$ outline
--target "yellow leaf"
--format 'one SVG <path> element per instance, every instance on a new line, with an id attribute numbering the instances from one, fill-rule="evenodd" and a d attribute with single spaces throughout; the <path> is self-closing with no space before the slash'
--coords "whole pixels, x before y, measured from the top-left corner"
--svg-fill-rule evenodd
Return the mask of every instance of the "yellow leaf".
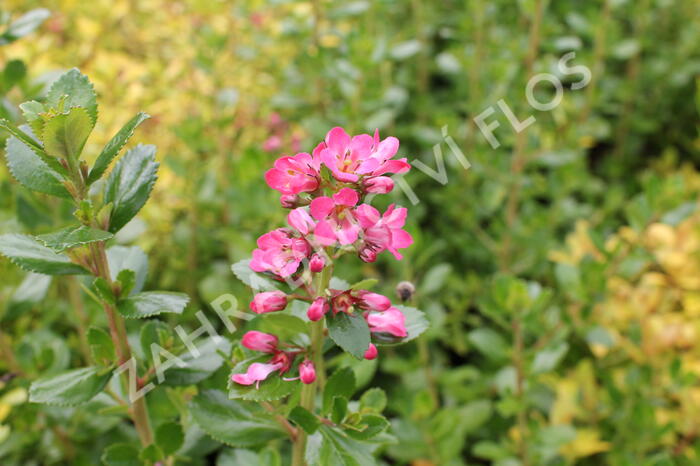
<path id="1" fill-rule="evenodd" d="M 600 433 L 595 429 L 577 429 L 576 438 L 570 442 L 562 446 L 560 452 L 569 459 L 573 459 L 580 458 L 607 451 L 611 448 L 610 442 L 600 441 Z"/>

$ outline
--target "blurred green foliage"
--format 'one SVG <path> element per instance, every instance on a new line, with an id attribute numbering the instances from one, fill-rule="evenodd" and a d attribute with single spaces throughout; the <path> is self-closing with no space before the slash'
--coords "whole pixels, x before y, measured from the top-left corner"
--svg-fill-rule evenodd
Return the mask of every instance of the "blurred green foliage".
<path id="1" fill-rule="evenodd" d="M 536 0 L 292 2 L 126 1 L 8 1 L 0 18 L 0 116 L 20 119 L 11 109 L 28 98 L 41 98 L 58 71 L 77 66 L 93 79 L 103 107 L 116 110 L 102 117 L 88 146 L 99 147 L 138 110 L 148 111 L 154 118 L 143 125 L 139 140 L 157 144 L 163 169 L 151 203 L 114 241 L 127 246 L 137 240 L 150 256 L 148 287 L 186 291 L 194 302 L 177 321 L 198 325 L 193 313 L 226 292 L 246 303 L 251 292 L 230 273 L 229 264 L 248 257 L 257 237 L 282 221 L 276 195 L 261 177 L 277 156 L 308 148 L 336 124 L 358 133 L 375 130 L 401 139 L 401 154 L 437 170 L 435 146 L 445 155 L 445 184 L 416 168 L 403 179 L 419 201 L 415 206 L 398 186 L 392 200 L 410 208 L 408 229 L 417 241 L 402 262 L 382 261 L 340 271 L 348 281 L 382 276 L 388 296 L 391 283 L 409 279 L 418 288 L 412 303 L 427 311 L 432 327 L 420 340 L 381 353 L 379 361 L 357 363 L 342 356 L 331 367 L 353 367 L 358 387 L 383 387 L 395 443 L 380 448 L 377 455 L 390 464 L 599 465 L 691 465 L 700 462 L 698 331 L 698 263 L 698 139 L 699 5 L 695 0 L 599 0 L 573 3 Z M 26 386 L 40 374 L 57 372 L 89 357 L 89 343 L 80 328 L 104 324 L 102 313 L 74 280 L 22 274 L 0 259 L 0 456 L 3 464 L 96 464 L 106 446 L 135 436 L 103 394 L 78 409 L 24 403 Z M 186 427 L 177 464 L 277 464 L 285 454 L 274 441 L 244 449 L 228 448 L 201 432 L 186 408 L 196 390 L 172 387 L 149 399 L 156 426 L 180 415 Z M 69 206 L 25 190 L 12 181 L 4 166 L 0 170 L 0 232 L 47 232 L 71 217 Z M 561 104 L 547 113 L 531 109 L 524 94 L 529 78 L 544 71 L 560 77 L 565 85 Z M 15 40 L 10 23 L 35 6 L 48 8 L 52 14 L 32 36 Z M 569 89 L 581 77 L 561 74 L 556 62 L 570 51 L 577 53 L 571 64 L 589 67 L 593 80 L 582 90 Z M 472 119 L 492 106 L 499 148 L 493 149 Z M 531 114 L 537 121 L 518 134 L 496 103 L 502 99 L 522 122 Z M 200 389 L 221 388 L 228 368 L 200 383 Z M 445 133 L 472 165 L 465 171 L 445 137 Z M 541 102 L 552 99 L 552 89 L 541 83 L 536 94 Z M 138 339 L 138 326 L 128 328 Z"/>

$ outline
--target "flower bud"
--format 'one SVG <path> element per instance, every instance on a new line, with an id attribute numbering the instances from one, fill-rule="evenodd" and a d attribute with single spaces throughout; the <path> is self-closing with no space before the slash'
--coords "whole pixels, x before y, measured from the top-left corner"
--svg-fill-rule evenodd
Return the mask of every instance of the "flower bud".
<path id="1" fill-rule="evenodd" d="M 396 337 L 403 338 L 408 335 L 405 326 L 405 315 L 398 309 L 393 307 L 383 312 L 375 313 L 369 313 L 366 317 L 371 332 L 376 333 L 388 333 Z"/>
<path id="2" fill-rule="evenodd" d="M 294 194 L 284 194 L 280 196 L 280 202 L 282 207 L 285 208 L 292 209 L 297 207 L 300 199 L 298 195 Z"/>
<path id="3" fill-rule="evenodd" d="M 316 375 L 315 368 L 313 364 L 310 360 L 304 360 L 299 366 L 299 373 L 301 381 L 305 384 L 309 384 L 313 383 L 316 379 Z"/>
<path id="4" fill-rule="evenodd" d="M 317 254 L 313 254 L 309 262 L 309 266 L 311 271 L 315 273 L 318 273 L 322 271 L 325 266 L 325 261 L 323 257 L 321 255 Z"/>
<path id="5" fill-rule="evenodd" d="M 275 335 L 273 335 L 257 331 L 249 331 L 243 336 L 242 341 L 243 346 L 249 349 L 268 353 L 272 353 L 277 349 L 278 339 Z"/>
<path id="6" fill-rule="evenodd" d="M 316 298 L 307 311 L 308 318 L 312 321 L 317 321 L 323 318 L 325 314 L 329 309 L 328 303 L 326 299 L 322 297 L 318 297 L 320 298 Z"/>
<path id="7" fill-rule="evenodd" d="M 403 302 L 409 301 L 413 296 L 415 292 L 415 286 L 411 282 L 405 281 L 401 281 L 396 287 L 396 293 L 400 300 Z"/>
<path id="8" fill-rule="evenodd" d="M 378 354 L 378 350 L 374 344 L 370 343 L 368 350 L 366 351 L 364 355 L 364 359 L 368 360 L 372 360 L 376 358 Z"/>
<path id="9" fill-rule="evenodd" d="M 259 314 L 283 310 L 287 304 L 287 297 L 283 291 L 271 291 L 269 292 L 264 292 L 256 294 L 250 304 L 250 309 L 254 312 Z"/>
<path id="10" fill-rule="evenodd" d="M 357 303 L 360 308 L 365 310 L 369 310 L 384 311 L 391 307 L 391 302 L 387 297 L 380 294 L 371 292 L 364 290 L 360 290 L 358 293 L 358 299 Z"/>
<path id="11" fill-rule="evenodd" d="M 375 249 L 371 246 L 366 244 L 359 249 L 358 254 L 359 258 L 364 262 L 369 263 L 375 262 L 377 257 L 377 253 Z"/>
<path id="12" fill-rule="evenodd" d="M 376 177 L 372 177 L 367 179 L 363 182 L 366 193 L 381 194 L 386 194 L 392 191 L 394 187 L 394 182 L 390 177 L 382 176 L 378 176 Z"/>

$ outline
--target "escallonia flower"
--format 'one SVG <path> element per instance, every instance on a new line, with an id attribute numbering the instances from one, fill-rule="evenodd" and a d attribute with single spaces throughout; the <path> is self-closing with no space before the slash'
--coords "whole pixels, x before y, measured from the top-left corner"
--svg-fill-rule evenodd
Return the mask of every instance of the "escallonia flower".
<path id="1" fill-rule="evenodd" d="M 284 292 L 277 290 L 273 291 L 263 292 L 256 294 L 250 304 L 250 309 L 257 314 L 261 314 L 271 312 L 280 311 L 286 308 L 288 300 L 287 296 Z"/>
<path id="2" fill-rule="evenodd" d="M 387 310 L 382 312 L 369 312 L 365 314 L 365 318 L 372 333 L 387 333 L 395 337 L 404 338 L 408 336 L 408 335 L 405 325 L 405 316 L 399 309 L 392 307 Z"/>
<path id="3" fill-rule="evenodd" d="M 333 245 L 337 242 L 342 245 L 348 245 L 353 243 L 358 239 L 361 228 L 355 216 L 353 207 L 359 202 L 359 194 L 351 188 L 342 188 L 331 197 L 318 197 L 311 202 L 310 207 L 311 216 L 318 221 L 314 230 L 314 235 L 317 242 L 325 246 Z"/>
<path id="4" fill-rule="evenodd" d="M 282 351 L 276 351 L 274 355 L 268 363 L 261 363 L 257 362 L 250 365 L 245 373 L 232 374 L 231 379 L 232 381 L 241 385 L 251 385 L 255 384 L 258 389 L 260 382 L 268 378 L 272 373 L 277 372 L 281 375 L 287 372 L 291 367 L 295 354 Z"/>
<path id="5" fill-rule="evenodd" d="M 278 191 L 284 195 L 295 195 L 304 192 L 312 192 L 318 189 L 320 180 L 320 160 L 307 153 L 300 153 L 293 156 L 285 156 L 276 160 L 272 169 L 268 170 L 265 175 L 265 180 L 270 187 Z"/>
<path id="6" fill-rule="evenodd" d="M 270 272 L 281 277 L 288 277 L 294 274 L 303 260 L 307 258 L 312 249 L 308 242 L 302 238 L 295 237 L 290 229 L 280 228 L 262 235 L 257 241 L 258 249 L 253 250 L 253 258 L 250 264 L 250 268 L 257 272 Z"/>

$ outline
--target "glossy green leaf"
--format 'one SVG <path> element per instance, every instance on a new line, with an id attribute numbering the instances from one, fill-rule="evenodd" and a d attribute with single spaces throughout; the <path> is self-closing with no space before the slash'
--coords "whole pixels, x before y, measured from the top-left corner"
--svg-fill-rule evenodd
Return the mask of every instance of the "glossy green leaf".
<path id="1" fill-rule="evenodd" d="M 360 399 L 360 412 L 373 413 L 377 414 L 382 412 L 385 408 L 387 404 L 387 397 L 385 392 L 380 388 L 375 387 L 364 392 Z"/>
<path id="2" fill-rule="evenodd" d="M 328 426 L 322 425 L 319 429 L 314 440 L 309 439 L 309 444 L 306 451 L 306 460 L 310 466 L 323 466 L 327 465 L 342 466 L 372 466 L 377 464 L 371 452 L 369 445 L 360 442 L 349 437 L 343 432 L 339 430 Z"/>
<path id="3" fill-rule="evenodd" d="M 164 383 L 168 385 L 189 385 L 194 384 L 209 377 L 212 373 L 219 369 L 224 362 L 224 358 L 230 354 L 231 350 L 231 343 L 226 339 L 222 337 L 217 340 L 211 337 L 194 340 L 193 342 L 200 354 L 191 353 L 188 351 L 178 356 L 184 364 L 184 366 L 175 365 L 165 372 L 165 379 Z"/>
<path id="4" fill-rule="evenodd" d="M 88 273 L 85 269 L 78 265 L 72 263 L 66 255 L 60 254 L 45 246 L 30 236 L 15 234 L 8 234 L 0 236 L 0 253 L 11 260 L 15 264 L 28 271 L 50 275 L 83 274 Z"/>
<path id="5" fill-rule="evenodd" d="M 157 178 L 156 173 L 159 165 L 155 160 L 155 146 L 139 144 L 126 153 L 111 172 L 107 182 L 104 202 L 113 204 L 109 226 L 109 231 L 114 233 L 118 231 L 136 215 L 146 202 Z"/>
<path id="6" fill-rule="evenodd" d="M 331 406 L 331 420 L 336 424 L 340 424 L 344 420 L 348 410 L 348 398 L 341 396 L 334 396 Z"/>
<path id="7" fill-rule="evenodd" d="M 354 392 L 356 387 L 355 377 L 352 369 L 346 367 L 336 370 L 328 379 L 324 388 L 323 395 L 323 413 L 329 413 L 332 407 L 334 397 L 345 397 L 346 399 L 350 399 Z"/>
<path id="8" fill-rule="evenodd" d="M 93 367 L 85 367 L 42 378 L 35 381 L 30 385 L 29 398 L 31 402 L 65 406 L 74 406 L 89 401 L 103 389 L 111 377 L 111 371 L 103 372 L 103 368 Z"/>
<path id="9" fill-rule="evenodd" d="M 108 466 L 142 466 L 143 464 L 139 457 L 139 450 L 134 445 L 126 443 L 117 443 L 109 446 L 105 449 L 101 458 L 103 463 Z"/>
<path id="10" fill-rule="evenodd" d="M 68 249 L 98 241 L 106 241 L 112 238 L 113 234 L 105 231 L 84 226 L 77 227 L 68 227 L 51 233 L 40 235 L 36 237 L 41 243 L 57 252 L 61 252 Z"/>
<path id="11" fill-rule="evenodd" d="M 369 440 L 387 430 L 390 424 L 388 420 L 382 416 L 377 414 L 364 414 L 357 425 L 345 429 L 346 434 L 351 437 L 358 440 Z"/>
<path id="12" fill-rule="evenodd" d="M 44 150 L 49 155 L 74 161 L 79 159 L 85 144 L 92 130 L 92 122 L 86 109 L 79 107 L 70 108 L 67 113 L 61 113 L 53 116 L 45 122 L 41 139 L 44 143 Z"/>
<path id="13" fill-rule="evenodd" d="M 362 359 L 370 344 L 370 333 L 368 325 L 362 315 L 356 313 L 351 315 L 344 313 L 340 313 L 326 319 L 330 336 L 333 341 L 344 350 L 350 353 L 358 359 Z"/>
<path id="14" fill-rule="evenodd" d="M 105 146 L 97 158 L 88 176 L 88 185 L 99 179 L 104 173 L 113 159 L 117 156 L 119 152 L 133 135 L 136 128 L 144 121 L 150 117 L 147 113 L 140 112 L 125 124 L 119 131 Z"/>
<path id="15" fill-rule="evenodd" d="M 472 345 L 481 353 L 489 359 L 496 361 L 506 361 L 509 357 L 509 346 L 507 341 L 501 334 L 490 328 L 486 327 L 482 327 L 471 331 L 467 334 L 467 338 Z"/>
<path id="16" fill-rule="evenodd" d="M 168 456 L 179 450 L 184 441 L 184 433 L 180 424 L 173 422 L 167 422 L 158 427 L 155 432 L 155 439 L 156 443 L 162 450 L 165 455 Z"/>
<path id="17" fill-rule="evenodd" d="M 253 271 L 249 265 L 251 260 L 248 259 L 242 260 L 233 264 L 231 268 L 236 277 L 254 290 L 259 291 L 273 291 L 278 289 L 278 288 L 273 281 Z"/>
<path id="18" fill-rule="evenodd" d="M 301 406 L 296 406 L 291 411 L 288 416 L 291 421 L 302 429 L 308 434 L 313 434 L 317 430 L 320 425 L 319 419 L 313 414 Z"/>
<path id="19" fill-rule="evenodd" d="M 52 85 L 47 95 L 46 101 L 46 105 L 52 108 L 57 108 L 63 100 L 64 110 L 73 107 L 81 107 L 86 110 L 91 121 L 90 130 L 94 126 L 97 120 L 97 108 L 96 95 L 92 84 L 86 76 L 80 73 L 79 69 L 73 68 L 58 78 Z"/>
<path id="20" fill-rule="evenodd" d="M 63 185 L 63 178 L 59 171 L 52 168 L 39 157 L 29 146 L 13 136 L 9 138 L 6 143 L 6 155 L 8 168 L 13 177 L 24 186 L 31 190 L 64 198 L 71 198 L 70 194 Z"/>
<path id="21" fill-rule="evenodd" d="M 227 399 L 225 394 L 217 390 L 205 390 L 195 397 L 189 406 L 192 417 L 199 427 L 216 440 L 232 446 L 243 447 L 259 445 L 286 436 L 285 432 L 281 428 L 271 417 L 255 404 L 241 402 Z"/>
<path id="22" fill-rule="evenodd" d="M 104 365 L 108 365 L 112 363 L 116 360 L 115 349 L 114 344 L 109 334 L 103 329 L 96 327 L 89 327 L 87 334 L 87 338 L 93 359 L 99 364 Z"/>
<path id="23" fill-rule="evenodd" d="M 132 295 L 139 293 L 143 288 L 148 272 L 148 258 L 141 248 L 137 246 L 126 247 L 124 246 L 114 246 L 109 248 L 106 252 L 109 264 L 111 277 L 118 277 L 125 270 L 132 270 L 135 274 L 135 279 L 133 287 L 130 293 Z"/>
<path id="24" fill-rule="evenodd" d="M 144 292 L 126 298 L 119 301 L 117 305 L 119 313 L 126 318 L 144 318 L 163 313 L 170 313 L 181 314 L 184 310 L 189 302 L 189 298 L 186 294 L 182 293 L 158 291 Z"/>

